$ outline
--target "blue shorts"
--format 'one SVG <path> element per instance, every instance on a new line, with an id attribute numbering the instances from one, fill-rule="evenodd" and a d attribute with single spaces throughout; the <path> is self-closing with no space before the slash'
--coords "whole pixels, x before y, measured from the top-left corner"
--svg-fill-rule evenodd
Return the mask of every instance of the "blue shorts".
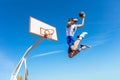
<path id="1" fill-rule="evenodd" d="M 74 45 L 75 40 L 73 36 L 67 36 L 67 43 L 69 46 L 68 53 L 72 52 L 71 47 L 73 45 Z"/>

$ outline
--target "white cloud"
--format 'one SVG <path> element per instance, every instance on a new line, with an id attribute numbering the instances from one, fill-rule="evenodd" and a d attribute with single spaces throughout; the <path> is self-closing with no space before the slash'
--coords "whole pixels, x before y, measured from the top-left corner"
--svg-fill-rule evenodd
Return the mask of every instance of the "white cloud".
<path id="1" fill-rule="evenodd" d="M 0 50 L 0 72 L 1 70 L 0 77 L 1 75 L 0 80 L 8 80 L 10 78 L 11 72 L 14 67 L 14 62 L 10 59 L 9 58 L 6 54 L 5 56 L 5 52 Z"/>
<path id="2" fill-rule="evenodd" d="M 110 41 L 111 39 L 111 34 L 113 33 L 112 29 L 111 31 L 101 32 L 103 33 L 97 33 L 91 37 L 90 36 L 87 40 L 90 45 L 92 45 L 92 47 L 98 46 L 106 43 Z"/>
<path id="3" fill-rule="evenodd" d="M 59 53 L 64 52 L 64 50 L 56 50 L 58 51 L 53 51 L 40 54 L 32 56 L 32 58 L 43 57 L 41 56 L 46 56 Z"/>

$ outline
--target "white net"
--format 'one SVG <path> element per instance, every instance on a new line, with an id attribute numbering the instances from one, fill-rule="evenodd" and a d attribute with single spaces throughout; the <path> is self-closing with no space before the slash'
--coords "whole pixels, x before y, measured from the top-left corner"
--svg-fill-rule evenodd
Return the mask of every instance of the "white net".
<path id="1" fill-rule="evenodd" d="M 48 29 L 40 28 L 40 33 L 43 37 L 47 38 L 52 39 L 54 32 L 54 30 L 52 29 Z"/>

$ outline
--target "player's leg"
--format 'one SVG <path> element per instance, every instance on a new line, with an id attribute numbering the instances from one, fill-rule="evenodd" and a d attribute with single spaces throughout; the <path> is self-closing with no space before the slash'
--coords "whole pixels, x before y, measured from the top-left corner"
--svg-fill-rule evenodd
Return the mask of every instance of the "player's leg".
<path id="1" fill-rule="evenodd" d="M 75 41 L 74 37 L 70 36 L 67 37 L 67 42 L 69 46 L 68 51 L 68 55 L 71 59 L 75 54 L 75 50 L 71 49 L 71 46 L 73 46 L 75 42 Z"/>
<path id="2" fill-rule="evenodd" d="M 84 50 L 88 48 L 90 48 L 92 47 L 88 45 L 84 45 L 82 44 L 80 48 L 76 50 L 73 51 L 73 49 L 72 51 L 70 47 L 69 50 L 68 54 L 69 52 L 69 58 L 71 58 L 77 54 L 82 50 Z"/>
<path id="3" fill-rule="evenodd" d="M 81 40 L 79 39 L 74 42 L 74 43 L 71 47 L 72 50 L 77 50 L 79 44 Z"/>
<path id="4" fill-rule="evenodd" d="M 83 37 L 84 38 L 87 33 L 87 32 L 84 32 L 78 36 L 78 40 L 75 41 L 74 44 L 70 46 L 68 51 L 70 59 L 71 58 L 76 55 L 76 54 L 80 52 L 80 49 L 82 49 L 82 47 L 84 47 L 84 46 L 81 46 L 81 48 L 80 49 L 78 49 L 78 46 Z M 78 50 L 77 50 L 78 49 Z"/>
<path id="5" fill-rule="evenodd" d="M 73 50 L 70 52 L 68 52 L 69 56 L 68 54 L 69 58 L 71 58 L 80 52 L 79 50 L 74 50 L 73 52 Z"/>
<path id="6" fill-rule="evenodd" d="M 78 38 L 71 47 L 72 50 L 77 50 L 78 46 L 80 42 L 85 36 L 86 34 L 87 36 L 87 32 L 81 32 L 83 33 L 79 35 Z"/>

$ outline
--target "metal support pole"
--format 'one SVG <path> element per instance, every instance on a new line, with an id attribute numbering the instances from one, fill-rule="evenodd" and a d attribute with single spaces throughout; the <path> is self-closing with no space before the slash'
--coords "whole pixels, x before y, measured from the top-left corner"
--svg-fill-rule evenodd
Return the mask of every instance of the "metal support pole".
<path id="1" fill-rule="evenodd" d="M 16 78 L 21 67 L 24 61 L 25 60 L 26 60 L 26 57 L 31 50 L 41 42 L 44 38 L 45 37 L 41 37 L 41 38 L 28 48 L 21 59 L 16 67 L 11 75 L 11 76 L 10 80 L 17 80 L 17 78 Z M 25 68 L 26 66 L 26 62 L 25 63 Z"/>
<path id="2" fill-rule="evenodd" d="M 24 63 L 25 69 L 24 80 L 27 80 L 28 79 L 27 75 L 28 77 L 28 71 L 27 66 L 26 59 L 24 59 Z"/>

